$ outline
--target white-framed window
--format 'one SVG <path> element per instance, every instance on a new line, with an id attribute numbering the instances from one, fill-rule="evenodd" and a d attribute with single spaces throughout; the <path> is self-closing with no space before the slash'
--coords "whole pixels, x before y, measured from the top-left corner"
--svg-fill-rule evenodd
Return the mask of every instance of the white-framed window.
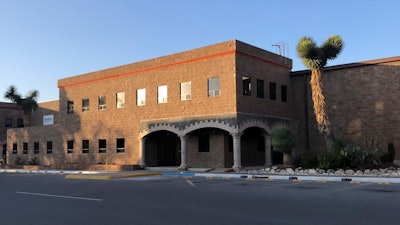
<path id="1" fill-rule="evenodd" d="M 106 143 L 106 139 L 99 139 L 99 153 L 106 153 L 106 148 L 107 144 Z"/>
<path id="2" fill-rule="evenodd" d="M 74 141 L 72 140 L 68 140 L 67 143 L 67 153 L 73 153 L 74 151 Z"/>
<path id="3" fill-rule="evenodd" d="M 125 106 L 125 92 L 118 92 L 116 95 L 116 105 L 117 103 L 116 107 L 119 108 L 124 108 Z"/>
<path id="4" fill-rule="evenodd" d="M 163 86 L 158 86 L 158 103 L 160 104 L 169 102 L 168 101 L 168 90 L 167 85 L 161 85 Z"/>
<path id="5" fill-rule="evenodd" d="M 251 78 L 247 76 L 242 76 L 243 91 L 243 95 L 250 96 L 251 96 Z"/>
<path id="6" fill-rule="evenodd" d="M 181 82 L 180 84 L 180 88 L 181 100 L 183 101 L 192 99 L 191 98 L 191 81 L 187 81 L 189 82 Z"/>
<path id="7" fill-rule="evenodd" d="M 213 78 L 208 78 L 208 97 L 220 96 L 220 78 L 218 77 L 211 77 Z"/>
<path id="8" fill-rule="evenodd" d="M 144 88 L 140 89 L 137 89 L 137 106 L 142 106 L 146 105 L 146 89 Z"/>
<path id="9" fill-rule="evenodd" d="M 82 153 L 89 153 L 89 140 L 82 140 Z"/>
<path id="10" fill-rule="evenodd" d="M 74 111 L 74 102 L 72 101 L 67 101 L 67 114 L 72 114 Z"/>
<path id="11" fill-rule="evenodd" d="M 89 99 L 82 99 L 82 112 L 88 112 L 90 108 L 89 109 L 90 104 Z"/>
<path id="12" fill-rule="evenodd" d="M 99 96 L 98 101 L 98 109 L 101 110 L 105 110 L 106 108 L 106 96 Z"/>
<path id="13" fill-rule="evenodd" d="M 117 138 L 116 142 L 117 152 L 117 153 L 121 153 L 125 152 L 125 139 L 123 138 Z"/>

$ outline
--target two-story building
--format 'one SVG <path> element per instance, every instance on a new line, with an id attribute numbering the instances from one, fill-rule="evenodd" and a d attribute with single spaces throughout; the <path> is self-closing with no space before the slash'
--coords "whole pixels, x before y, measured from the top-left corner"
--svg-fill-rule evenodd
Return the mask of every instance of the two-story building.
<path id="1" fill-rule="evenodd" d="M 271 151 L 271 133 L 274 126 L 284 124 L 296 134 L 296 144 L 295 152 L 323 148 L 323 136 L 317 132 L 312 106 L 309 83 L 310 71 L 291 72 L 292 60 L 236 40 L 225 42 L 140 62 L 66 78 L 58 81 L 59 100 L 39 104 L 39 110 L 34 112 L 32 127 L 7 129 L 7 157 L 10 164 L 17 158 L 26 161 L 36 157 L 42 165 L 91 164 L 106 164 L 156 166 L 240 168 L 244 166 L 270 165 L 279 162 L 281 157 Z M 400 79 L 400 57 L 383 59 L 325 68 L 324 81 L 328 111 L 336 137 L 348 140 L 350 144 L 361 145 L 372 139 L 383 146 L 391 144 L 396 147 L 400 145 L 398 133 L 400 118 L 397 114 Z M 395 159 L 400 159 L 399 153 Z"/>
<path id="2" fill-rule="evenodd" d="M 292 63 L 290 59 L 271 53 L 236 40 L 153 59 L 58 80 L 59 94 L 59 109 L 52 113 L 35 113 L 50 121 L 41 126 L 35 126 L 8 131 L 9 155 L 10 162 L 17 157 L 28 159 L 37 156 L 42 164 L 84 163 L 137 164 L 143 166 L 216 167 L 231 167 L 238 168 L 245 166 L 272 164 L 270 138 L 272 127 L 277 124 L 285 124 L 294 128 L 291 107 L 290 73 Z"/>

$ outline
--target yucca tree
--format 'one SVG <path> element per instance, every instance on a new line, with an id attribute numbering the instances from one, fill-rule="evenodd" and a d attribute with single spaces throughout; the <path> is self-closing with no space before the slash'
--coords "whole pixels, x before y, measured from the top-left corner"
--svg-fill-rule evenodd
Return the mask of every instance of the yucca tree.
<path id="1" fill-rule="evenodd" d="M 22 108 L 23 112 L 23 122 L 25 127 L 27 127 L 31 125 L 31 118 L 32 112 L 38 108 L 38 104 L 36 100 L 37 100 L 39 93 L 37 90 L 33 90 L 28 93 L 24 98 L 18 93 L 16 87 L 13 85 L 11 85 L 6 92 L 5 91 L 4 97 L 10 100 L 14 103 L 15 103 Z"/>
<path id="2" fill-rule="evenodd" d="M 312 38 L 308 37 L 302 37 L 299 41 L 296 48 L 298 56 L 299 56 L 306 67 L 311 70 L 311 81 L 310 81 L 312 93 L 312 97 L 314 109 L 314 112 L 318 126 L 320 132 L 325 134 L 326 143 L 328 150 L 331 150 L 334 137 L 328 117 L 326 109 L 325 98 L 323 88 L 323 69 L 326 65 L 328 60 L 335 59 L 342 50 L 344 44 L 342 38 L 337 35 L 333 35 L 326 40 L 321 46 L 318 46 Z"/>

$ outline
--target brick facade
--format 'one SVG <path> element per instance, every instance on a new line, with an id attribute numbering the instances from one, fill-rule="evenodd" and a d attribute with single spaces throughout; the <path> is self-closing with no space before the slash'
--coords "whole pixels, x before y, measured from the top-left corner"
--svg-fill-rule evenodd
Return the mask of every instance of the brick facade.
<path id="1" fill-rule="evenodd" d="M 180 138 L 185 136 L 187 143 L 188 166 L 231 167 L 233 162 L 232 143 L 231 134 L 236 133 L 246 134 L 246 130 L 253 125 L 260 126 L 257 135 L 269 134 L 275 122 L 291 124 L 290 102 L 280 102 L 280 85 L 289 86 L 290 78 L 291 60 L 235 40 L 175 54 L 58 80 L 58 85 L 60 92 L 59 109 L 55 113 L 55 125 L 18 129 L 13 129 L 8 136 L 8 148 L 10 162 L 21 156 L 27 161 L 31 157 L 39 157 L 42 164 L 77 163 L 139 164 L 142 156 L 146 155 L 146 165 L 178 165 L 180 161 Z M 30 148 L 26 155 L 12 154 L 12 142 L 22 144 L 28 141 L 30 147 L 35 140 L 41 143 L 53 142 L 53 152 L 50 156 L 44 151 L 37 155 L 32 154 Z M 208 152 L 199 152 L 199 136 L 206 130 L 210 132 L 208 141 L 209 147 Z M 190 100 L 181 100 L 181 82 L 191 82 Z M 249 95 L 243 96 L 242 76 L 251 77 L 250 87 L 255 91 Z M 208 79 L 219 77 L 219 89 L 210 97 Z M 158 103 L 158 87 L 167 85 L 167 103 Z M 137 89 L 146 89 L 145 105 L 137 106 Z M 269 100 L 269 81 L 277 85 L 277 100 Z M 243 158 L 244 165 L 264 164 L 264 160 L 256 160 L 252 156 Z M 257 79 L 264 81 L 263 98 L 257 97 L 256 92 Z M 123 92 L 125 97 L 124 107 L 118 108 L 117 96 L 118 92 Z M 39 121 L 42 116 L 52 112 L 37 110 L 34 118 Z M 99 96 L 106 96 L 106 105 L 99 109 Z M 241 146 L 247 152 L 255 151 L 256 145 Z M 123 152 L 117 150 L 117 141 L 123 139 Z M 88 153 L 83 152 L 83 141 L 89 142 Z M 89 99 L 89 107 L 83 110 L 83 99 Z M 73 145 L 73 149 L 68 150 L 68 143 Z M 101 144 L 105 145 L 103 150 L 99 150 Z M 140 152 L 144 144 L 145 153 Z"/>
<path id="2" fill-rule="evenodd" d="M 241 166 L 265 165 L 270 156 L 268 140 L 274 125 L 285 124 L 297 133 L 296 153 L 309 148 L 320 148 L 324 144 L 320 134 L 316 132 L 310 95 L 308 71 L 291 72 L 292 60 L 235 40 L 217 44 L 144 61 L 58 80 L 59 100 L 40 104 L 40 109 L 34 112 L 32 127 L 9 129 L 7 139 L 8 162 L 13 163 L 18 156 L 27 161 L 36 156 L 42 165 L 89 164 L 105 164 L 163 166 L 179 166 L 186 155 L 188 167 L 231 167 L 239 159 L 235 155 L 239 150 Z M 400 144 L 394 131 L 399 120 L 396 116 L 397 108 L 392 102 L 396 102 L 399 59 L 394 57 L 393 61 L 387 60 L 328 68 L 325 74 L 325 84 L 330 117 L 338 137 L 350 138 L 354 143 L 361 143 L 365 137 L 374 138 L 384 145 L 388 143 Z M 182 82 L 190 82 L 191 92 L 181 100 L 181 86 Z M 139 89 L 145 89 L 145 104 L 139 106 L 137 102 Z M 54 124 L 43 126 L 43 115 L 54 115 Z M 163 99 L 164 103 L 159 103 L 159 91 L 168 93 Z M 40 143 L 40 152 L 33 153 L 34 142 Z M 52 153 L 47 153 L 47 142 L 52 142 Z M 17 154 L 13 154 L 13 143 L 18 145 Z M 209 78 L 219 78 L 218 82 L 210 84 Z M 28 151 L 23 152 L 24 143 L 28 143 Z M 209 90 L 219 83 L 219 90 Z M 240 146 L 236 145 L 235 137 L 239 137 Z M 105 96 L 105 105 L 103 100 L 99 100 L 100 96 Z"/>
<path id="3" fill-rule="evenodd" d="M 387 145 L 390 143 L 394 144 L 397 153 L 395 159 L 400 160 L 399 148 L 400 144 L 400 137 L 397 131 L 400 126 L 400 120 L 399 113 L 400 108 L 397 104 L 400 93 L 400 57 L 388 58 L 363 62 L 330 67 L 326 68 L 324 72 L 324 83 L 328 116 L 333 126 L 332 128 L 336 138 L 342 140 L 351 145 L 363 147 L 373 145 L 380 148 L 383 152 L 387 152 Z M 309 87 L 310 71 L 300 71 L 292 73 L 292 83 L 293 91 L 299 94 L 295 100 L 294 105 L 296 114 L 293 116 L 299 126 L 304 132 L 307 123 L 309 130 L 310 149 L 318 150 L 315 148 L 323 148 L 324 142 L 322 135 L 318 133 L 312 108 L 311 92 Z M 305 105 L 308 105 L 307 110 L 307 119 L 306 121 Z M 305 89 L 307 92 L 307 98 L 304 98 Z"/>

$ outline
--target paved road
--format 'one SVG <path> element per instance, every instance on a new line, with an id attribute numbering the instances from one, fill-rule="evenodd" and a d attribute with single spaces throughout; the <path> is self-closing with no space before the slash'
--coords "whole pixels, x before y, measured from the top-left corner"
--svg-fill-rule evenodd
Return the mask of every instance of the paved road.
<path id="1" fill-rule="evenodd" d="M 267 224 L 275 225 L 292 224 L 300 225 L 321 224 L 327 225 L 356 224 L 386 224 L 399 224 L 400 184 L 382 185 L 370 183 L 352 184 L 346 182 L 334 183 L 275 181 L 235 179 L 226 180 L 222 179 L 190 178 L 148 178 L 142 178 L 111 180 L 80 180 L 66 179 L 61 175 L 15 174 L 0 174 L 0 224 L 21 225 L 107 224 L 155 224 L 192 225 L 209 224 L 228 225 Z"/>

